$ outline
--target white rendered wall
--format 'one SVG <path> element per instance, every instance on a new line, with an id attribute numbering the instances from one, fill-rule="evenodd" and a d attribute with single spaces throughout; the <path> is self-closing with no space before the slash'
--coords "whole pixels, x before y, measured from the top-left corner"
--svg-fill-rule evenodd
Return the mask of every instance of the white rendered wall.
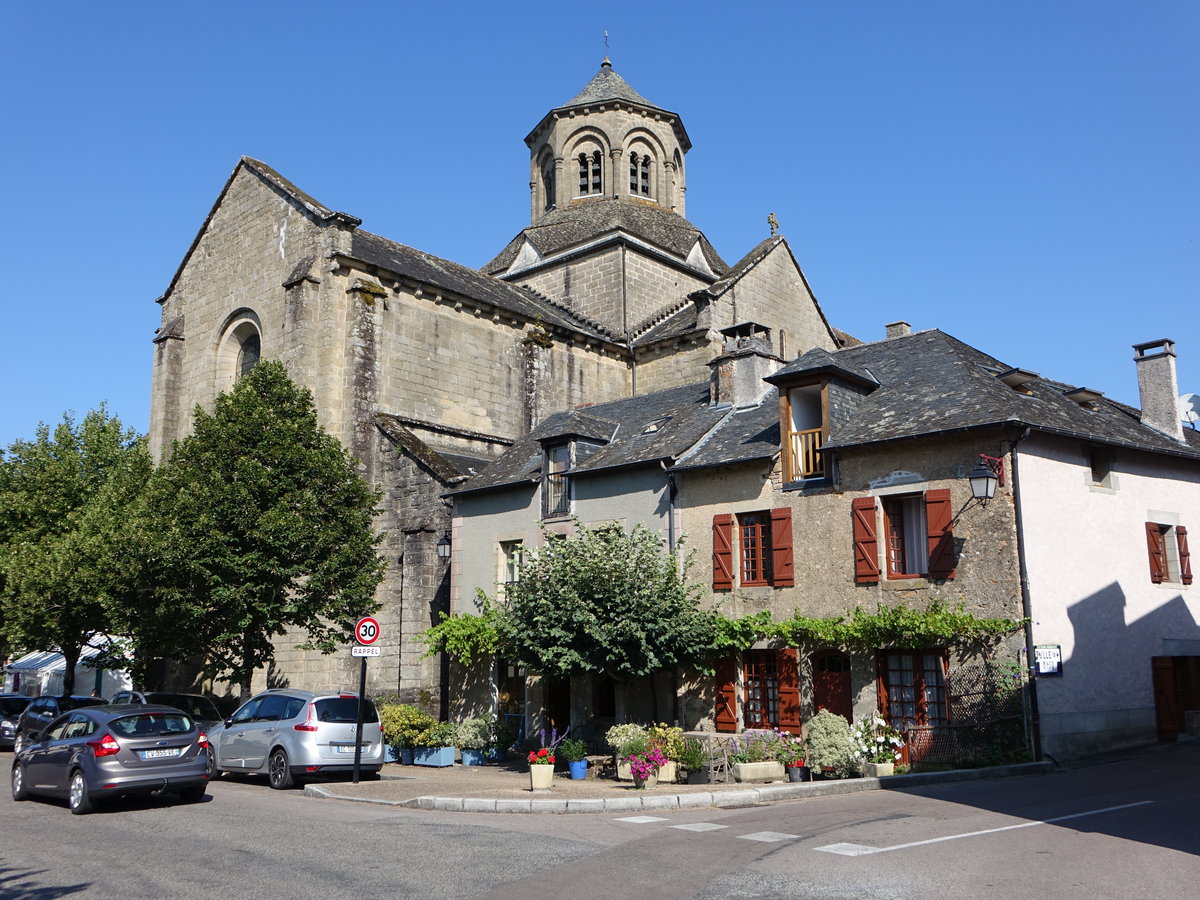
<path id="1" fill-rule="evenodd" d="M 1019 501 L 1021 505 L 1035 645 L 1062 645 L 1063 676 L 1038 678 L 1038 693 L 1044 750 L 1055 757 L 1080 755 L 1114 746 L 1155 740 L 1156 734 L 1151 657 L 1200 655 L 1200 584 L 1151 583 L 1144 523 L 1181 524 L 1200 535 L 1200 462 L 1117 449 L 1111 488 L 1093 486 L 1084 442 L 1034 434 L 1019 445 Z"/>

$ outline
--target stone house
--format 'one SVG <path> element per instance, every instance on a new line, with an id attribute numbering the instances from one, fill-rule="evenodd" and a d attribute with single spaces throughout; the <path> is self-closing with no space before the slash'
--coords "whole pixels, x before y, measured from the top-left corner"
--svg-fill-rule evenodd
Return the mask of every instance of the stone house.
<path id="1" fill-rule="evenodd" d="M 448 571 L 436 548 L 450 535 L 450 502 L 441 496 L 506 451 L 554 411 L 669 389 L 701 379 L 723 329 L 748 316 L 772 326 L 778 354 L 793 355 L 811 347 L 840 348 L 847 338 L 827 323 L 783 237 L 773 234 L 730 267 L 685 215 L 685 157 L 692 144 L 679 116 L 644 99 L 605 62 L 579 95 L 545 114 L 530 134 L 531 222 L 480 270 L 449 261 L 370 233 L 356 217 L 324 205 L 261 160 L 240 159 L 159 301 L 162 320 L 155 337 L 150 444 L 160 460 L 189 429 L 193 407 L 212 408 L 215 397 L 260 357 L 277 358 L 314 397 L 322 425 L 348 446 L 366 478 L 385 493 L 379 520 L 388 572 L 379 592 L 382 658 L 370 667 L 372 692 L 393 692 L 444 712 L 448 698 L 443 661 L 426 657 L 419 634 L 449 608 Z M 267 683 L 327 688 L 352 684 L 354 668 L 348 654 L 329 657 L 299 650 L 286 637 L 278 642 L 275 668 L 256 677 L 255 689 Z"/>
<path id="2" fill-rule="evenodd" d="M 455 549 L 454 586 L 455 608 L 469 610 L 469 594 L 492 576 L 501 553 L 494 511 L 502 508 L 506 539 L 537 540 L 537 521 L 554 526 L 546 505 L 550 490 L 575 506 L 553 505 L 555 516 L 572 511 L 586 521 L 655 522 L 672 540 L 681 532 L 706 543 L 695 576 L 704 583 L 708 602 L 734 617 L 768 610 L 779 621 L 797 612 L 818 618 L 905 604 L 921 609 L 934 599 L 982 617 L 1030 621 L 983 657 L 940 646 L 847 653 L 843 648 L 758 645 L 716 664 L 716 678 L 685 671 L 644 686 L 648 690 L 673 689 L 676 717 L 685 727 L 724 731 L 770 726 L 796 731 L 821 707 L 857 719 L 878 709 L 928 757 L 963 749 L 972 725 L 1014 715 L 1028 742 L 1053 755 L 1072 755 L 1182 731 L 1182 710 L 1199 706 L 1200 601 L 1192 595 L 1186 525 L 1200 514 L 1200 436 L 1173 422 L 1175 389 L 1170 341 L 1138 346 L 1143 412 L 1001 362 L 937 330 L 912 333 L 905 323 L 890 324 L 886 340 L 831 351 L 816 346 L 785 364 L 766 325 L 745 323 L 725 331 L 723 352 L 711 361 L 711 377 L 678 394 L 681 425 L 703 431 L 693 444 L 638 448 L 633 438 L 651 422 L 670 418 L 661 406 L 639 410 L 626 401 L 564 413 L 455 493 Z M 569 423 L 578 416 L 626 423 L 623 442 L 589 431 L 599 448 L 552 471 L 552 442 L 584 430 Z M 590 684 L 571 684 L 574 722 L 601 716 Z M 992 500 L 974 500 L 969 478 L 982 463 L 999 483 Z M 607 451 L 628 475 L 602 482 L 596 461 Z M 533 680 L 525 702 L 533 718 L 546 710 Z M 1041 663 L 1043 671 L 1021 688 L 1022 674 Z M 1056 649 L 1062 664 L 1052 674 L 1044 662 Z"/>

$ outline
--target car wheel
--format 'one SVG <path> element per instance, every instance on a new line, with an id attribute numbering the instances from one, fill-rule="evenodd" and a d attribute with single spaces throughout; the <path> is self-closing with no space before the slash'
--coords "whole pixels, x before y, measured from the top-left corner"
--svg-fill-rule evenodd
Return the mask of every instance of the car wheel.
<path id="1" fill-rule="evenodd" d="M 181 789 L 178 793 L 181 800 L 186 803 L 195 803 L 200 802 L 204 798 L 206 791 L 205 786 L 201 785 Z"/>
<path id="2" fill-rule="evenodd" d="M 12 796 L 14 801 L 22 801 L 28 799 L 29 795 L 25 784 L 24 775 L 24 767 L 18 763 L 14 763 L 11 776 L 12 784 Z"/>
<path id="3" fill-rule="evenodd" d="M 84 774 L 77 769 L 71 775 L 69 789 L 69 806 L 72 813 L 78 815 L 90 813 L 95 809 L 89 794 Z"/>
<path id="4" fill-rule="evenodd" d="M 271 754 L 269 761 L 268 772 L 270 786 L 275 789 L 280 790 L 291 788 L 294 783 L 289 761 L 286 751 L 281 748 L 276 748 Z"/>
<path id="5" fill-rule="evenodd" d="M 216 768 L 216 763 L 215 748 L 210 747 L 208 753 L 207 773 L 210 781 L 219 780 L 224 776 L 224 772 Z"/>

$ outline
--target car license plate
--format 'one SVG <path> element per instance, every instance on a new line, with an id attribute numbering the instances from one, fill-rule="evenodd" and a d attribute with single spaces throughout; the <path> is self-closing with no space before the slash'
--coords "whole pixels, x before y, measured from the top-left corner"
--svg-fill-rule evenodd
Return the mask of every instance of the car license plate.
<path id="1" fill-rule="evenodd" d="M 340 744 L 335 746 L 336 753 L 354 753 L 355 749 L 355 745 L 353 744 L 346 745 Z"/>
<path id="2" fill-rule="evenodd" d="M 163 749 L 154 749 L 141 751 L 141 759 L 152 759 L 176 757 L 180 754 L 180 748 L 165 748 Z"/>

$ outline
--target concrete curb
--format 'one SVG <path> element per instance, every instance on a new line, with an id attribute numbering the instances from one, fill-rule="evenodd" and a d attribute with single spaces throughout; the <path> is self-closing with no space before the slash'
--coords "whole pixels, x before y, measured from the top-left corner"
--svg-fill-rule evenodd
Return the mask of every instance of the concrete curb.
<path id="1" fill-rule="evenodd" d="M 897 790 L 928 785 L 1046 773 L 1055 769 L 1049 761 L 972 769 L 902 775 L 883 778 L 863 778 L 790 784 L 774 784 L 757 787 L 737 787 L 685 794 L 648 793 L 643 795 L 606 798 L 545 798 L 513 799 L 425 796 L 396 801 L 339 794 L 327 785 L 304 785 L 305 794 L 321 798 L 425 810 L 482 813 L 594 813 L 656 811 L 703 807 L 736 808 L 762 805 L 766 803 L 879 790 Z"/>

